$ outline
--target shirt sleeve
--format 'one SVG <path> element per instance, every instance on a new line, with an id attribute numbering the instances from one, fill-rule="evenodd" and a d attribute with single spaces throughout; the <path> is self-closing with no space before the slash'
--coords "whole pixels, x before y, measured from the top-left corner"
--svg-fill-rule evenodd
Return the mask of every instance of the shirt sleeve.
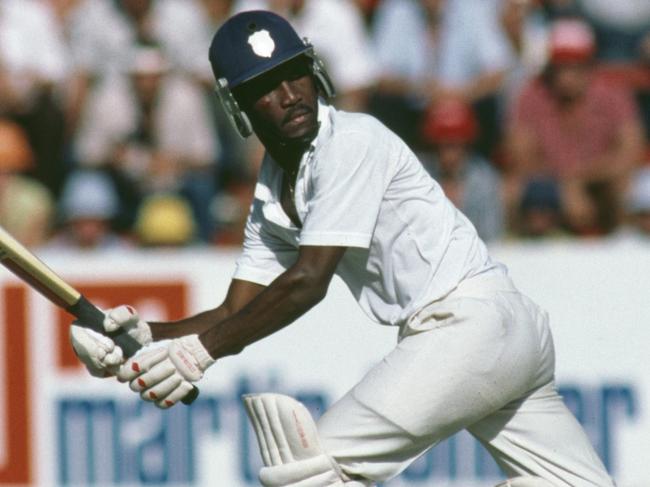
<path id="1" fill-rule="evenodd" d="M 310 182 L 307 210 L 300 238 L 300 245 L 348 246 L 353 247 L 368 248 L 370 244 L 382 201 L 392 173 L 390 166 L 391 156 L 384 150 L 380 136 L 369 138 L 372 131 L 362 132 L 344 132 L 336 135 L 316 154 L 314 168 Z"/>
<path id="2" fill-rule="evenodd" d="M 245 227 L 244 236 L 243 251 L 237 261 L 233 278 L 252 282 L 266 286 L 270 284 L 273 280 L 285 271 L 294 263 L 297 256 L 297 248 L 290 245 L 273 235 L 263 215 L 263 201 L 255 198 L 252 203 Z"/>

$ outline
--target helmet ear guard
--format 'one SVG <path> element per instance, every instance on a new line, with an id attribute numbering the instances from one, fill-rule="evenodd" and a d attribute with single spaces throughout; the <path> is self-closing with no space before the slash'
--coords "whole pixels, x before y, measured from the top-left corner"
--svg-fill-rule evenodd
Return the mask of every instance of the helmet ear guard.
<path id="1" fill-rule="evenodd" d="M 253 134 L 252 125 L 247 115 L 242 111 L 234 97 L 228 85 L 228 81 L 224 78 L 219 78 L 216 84 L 215 91 L 220 103 L 232 124 L 235 128 L 242 138 L 246 138 Z"/>
<path id="2" fill-rule="evenodd" d="M 254 132 L 249 118 L 246 114 L 240 107 L 234 96 L 226 78 L 222 77 L 217 79 L 215 91 L 220 102 L 230 121 L 242 138 L 247 138 Z M 336 94 L 334 86 L 326 70 L 325 65 L 321 58 L 316 54 L 311 43 L 304 37 L 303 42 L 308 49 L 302 53 L 312 61 L 311 68 L 312 73 L 323 96 L 327 99 L 333 98 Z"/>
<path id="3" fill-rule="evenodd" d="M 321 58 L 317 54 L 314 50 L 313 46 L 307 38 L 303 38 L 303 43 L 310 48 L 305 53 L 312 61 L 312 72 L 315 77 L 322 92 L 326 99 L 328 100 L 335 97 L 336 93 L 333 82 L 332 82 L 326 69 L 325 64 Z"/>

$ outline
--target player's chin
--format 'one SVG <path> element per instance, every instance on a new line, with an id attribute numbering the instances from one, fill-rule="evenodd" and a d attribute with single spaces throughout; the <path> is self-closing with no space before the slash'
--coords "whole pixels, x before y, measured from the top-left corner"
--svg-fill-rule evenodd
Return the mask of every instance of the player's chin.
<path id="1" fill-rule="evenodd" d="M 289 124 L 284 127 L 280 135 L 281 138 L 288 143 L 309 143 L 314 139 L 318 131 L 318 125 L 316 120 L 293 126 Z"/>

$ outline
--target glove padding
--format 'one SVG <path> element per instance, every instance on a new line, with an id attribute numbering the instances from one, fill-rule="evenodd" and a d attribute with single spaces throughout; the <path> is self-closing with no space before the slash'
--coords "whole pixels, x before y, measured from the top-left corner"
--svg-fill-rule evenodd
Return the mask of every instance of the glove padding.
<path id="1" fill-rule="evenodd" d="M 73 348 L 76 354 L 86 367 L 89 373 L 93 376 L 102 378 L 111 376 L 116 374 L 120 366 L 123 362 L 123 353 L 120 347 L 116 345 L 111 339 L 92 330 L 73 324 L 70 328 L 70 337 Z"/>
<path id="2" fill-rule="evenodd" d="M 129 382 L 130 389 L 140 394 L 141 398 L 146 401 L 153 402 L 158 407 L 164 409 L 171 407 L 186 396 L 189 391 L 193 389 L 192 383 L 201 379 L 205 370 L 215 362 L 200 341 L 197 334 L 192 334 L 173 340 L 166 346 L 139 352 L 120 367 L 116 377 L 122 382 Z"/>
<path id="3" fill-rule="evenodd" d="M 122 305 L 107 311 L 103 324 L 105 330 L 109 333 L 116 331 L 122 328 L 135 340 L 143 346 L 149 345 L 152 341 L 152 335 L 150 327 L 144 320 L 140 319 L 139 315 L 135 309 L 131 306 L 126 305 Z"/>
<path id="4" fill-rule="evenodd" d="M 74 322 L 70 329 L 70 339 L 74 350 L 78 357 L 85 365 L 90 374 L 96 377 L 108 377 L 116 374 L 124 360 L 123 353 L 120 347 L 115 344 L 112 339 Z M 103 323 L 104 329 L 109 333 L 122 328 L 134 339 L 143 346 L 148 345 L 152 340 L 151 330 L 148 324 L 140 318 L 134 307 L 123 305 L 106 311 Z"/>

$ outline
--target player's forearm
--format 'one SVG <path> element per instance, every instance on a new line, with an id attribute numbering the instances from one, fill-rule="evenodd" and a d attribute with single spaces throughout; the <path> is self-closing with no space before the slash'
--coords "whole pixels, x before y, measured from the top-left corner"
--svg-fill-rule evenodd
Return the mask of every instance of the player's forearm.
<path id="1" fill-rule="evenodd" d="M 238 353 L 248 345 L 256 341 L 274 333 L 292 322 L 322 300 L 325 295 L 329 281 L 322 282 L 298 271 L 289 270 L 276 279 L 272 284 L 238 312 L 211 327 L 204 332 L 200 334 L 200 338 L 212 357 L 217 358 Z"/>
<path id="2" fill-rule="evenodd" d="M 181 320 L 169 322 L 151 322 L 149 323 L 154 341 L 159 340 L 175 338 L 191 334 L 201 334 L 215 324 L 224 320 L 232 313 L 223 305 L 218 307 Z"/>

